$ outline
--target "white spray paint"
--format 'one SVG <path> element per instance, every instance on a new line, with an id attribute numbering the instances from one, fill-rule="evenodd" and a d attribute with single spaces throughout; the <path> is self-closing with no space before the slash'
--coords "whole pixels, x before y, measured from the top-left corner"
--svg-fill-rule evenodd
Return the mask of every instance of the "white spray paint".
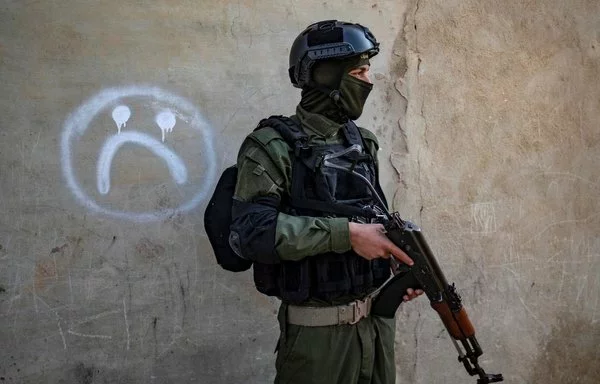
<path id="1" fill-rule="evenodd" d="M 187 212 L 193 209 L 206 199 L 216 180 L 216 156 L 213 146 L 213 140 L 211 127 L 197 108 L 187 100 L 157 87 L 145 86 L 129 86 L 103 90 L 83 103 L 69 116 L 65 122 L 61 140 L 61 163 L 67 186 L 74 195 L 79 203 L 93 212 L 131 221 L 144 222 L 163 220 L 175 214 Z M 179 117 L 183 116 L 189 127 L 199 133 L 198 144 L 202 146 L 204 178 L 203 182 L 193 196 L 177 207 L 155 211 L 139 212 L 122 211 L 103 206 L 85 192 L 79 182 L 74 168 L 73 147 L 90 126 L 94 118 L 111 106 L 117 104 L 112 114 L 119 133 L 131 116 L 131 111 L 128 107 L 118 104 L 122 99 L 130 97 L 150 98 L 160 103 L 171 106 L 176 110 Z M 184 163 L 174 152 L 152 137 L 138 132 L 123 132 L 122 134 L 108 139 L 99 155 L 97 174 L 97 187 L 100 193 L 107 194 L 110 190 L 110 165 L 119 148 L 126 143 L 132 143 L 146 147 L 165 161 L 174 180 L 178 183 L 185 183 L 187 179 L 187 171 Z M 163 132 L 171 132 L 175 124 L 175 113 L 165 110 L 156 116 L 156 121 Z M 114 139 L 120 135 L 122 139 Z"/>
<path id="2" fill-rule="evenodd" d="M 125 132 L 122 134 L 113 136 L 106 140 L 100 152 L 97 169 L 97 189 L 102 194 L 107 194 L 110 190 L 110 176 L 112 164 L 115 155 L 122 146 L 127 143 L 134 143 L 145 147 L 161 158 L 165 161 L 174 180 L 179 184 L 184 184 L 187 180 L 187 168 L 183 162 L 177 154 L 156 139 L 146 134 L 133 131 L 135 132 Z"/>
<path id="3" fill-rule="evenodd" d="M 156 116 L 155 121 L 160 128 L 162 132 L 162 142 L 166 141 L 165 140 L 165 132 L 172 132 L 174 127 L 176 123 L 176 119 L 174 114 L 169 110 L 167 110 L 160 113 Z"/>
<path id="4" fill-rule="evenodd" d="M 124 128 L 131 115 L 131 111 L 129 107 L 121 105 L 115 108 L 112 113 L 112 117 L 116 124 L 117 125 L 118 133 L 119 134 L 121 133 L 121 129 Z"/>

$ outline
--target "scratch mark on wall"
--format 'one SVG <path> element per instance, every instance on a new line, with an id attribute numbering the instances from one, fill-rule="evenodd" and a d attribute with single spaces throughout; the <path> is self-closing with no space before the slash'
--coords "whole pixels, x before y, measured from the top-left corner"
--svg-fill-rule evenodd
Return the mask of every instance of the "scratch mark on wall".
<path id="1" fill-rule="evenodd" d="M 598 311 L 598 304 L 600 296 L 600 275 L 597 275 L 595 281 L 595 291 L 596 293 L 591 315 L 591 324 L 595 324 L 599 320 L 595 317 Z"/>
<path id="2" fill-rule="evenodd" d="M 63 347 L 65 351 L 67 348 L 66 341 L 61 325 L 61 320 L 60 317 L 57 321 L 57 323 L 59 330 L 60 335 L 63 342 Z"/>
<path id="3" fill-rule="evenodd" d="M 166 355 L 176 343 L 180 341 L 183 337 L 184 336 L 182 328 L 177 325 L 174 328 L 171 341 L 169 343 L 164 349 L 164 350 L 157 355 L 159 359 Z"/>
<path id="4" fill-rule="evenodd" d="M 73 288 L 72 283 L 71 270 L 69 267 L 68 272 L 68 277 L 69 291 L 70 301 L 71 307 L 74 303 Z"/>
<path id="5" fill-rule="evenodd" d="M 580 299 L 582 293 L 584 289 L 587 285 L 588 276 L 586 275 L 584 276 L 579 278 L 579 279 L 577 282 L 578 288 L 577 290 L 576 303 L 578 303 Z"/>
<path id="6" fill-rule="evenodd" d="M 130 348 L 130 337 L 129 324 L 127 316 L 126 300 L 123 297 L 123 310 L 125 322 L 126 331 L 127 339 L 127 350 L 131 349 Z"/>
<path id="7" fill-rule="evenodd" d="M 550 176 L 568 178 L 578 180 L 583 182 L 593 187 L 600 189 L 600 183 L 592 181 L 577 174 L 570 172 L 553 172 L 546 171 L 540 172 L 535 174 L 534 177 L 541 176 L 548 177 Z"/>
<path id="8" fill-rule="evenodd" d="M 507 244 L 508 244 L 507 248 L 507 252 L 504 252 L 504 258 L 506 263 L 520 262 L 520 253 L 518 248 L 515 244 L 514 238 L 512 234 L 511 233 L 508 237 Z"/>
<path id="9" fill-rule="evenodd" d="M 564 284 L 566 272 L 566 263 L 562 263 L 562 270 L 561 275 L 558 292 L 557 299 L 557 301 L 560 301 L 561 297 L 562 291 Z"/>
<path id="10" fill-rule="evenodd" d="M 585 218 L 579 219 L 565 220 L 561 220 L 553 222 L 549 224 L 540 231 L 539 231 L 534 235 L 529 237 L 529 239 L 522 244 L 526 245 L 530 243 L 535 240 L 547 231 L 552 228 L 560 225 L 571 224 L 582 223 L 586 223 L 592 220 L 600 215 L 600 213 L 596 213 Z"/>
<path id="11" fill-rule="evenodd" d="M 112 311 L 107 311 L 91 316 L 87 317 L 83 319 L 73 323 L 73 325 L 78 325 L 82 324 L 108 316 L 112 314 L 116 314 L 120 313 L 120 310 L 110 310 Z"/>
<path id="12" fill-rule="evenodd" d="M 66 331 L 70 334 L 81 337 L 88 338 L 107 339 L 112 339 L 112 336 L 106 335 L 85 334 L 70 330 Z"/>
<path id="13" fill-rule="evenodd" d="M 543 329 L 547 329 L 546 328 L 547 325 L 540 320 L 538 316 L 535 315 L 527 305 L 521 296 L 519 294 L 519 299 L 522 304 L 526 310 L 532 317 L 535 320 L 540 324 Z"/>
<path id="14" fill-rule="evenodd" d="M 32 291 L 32 295 L 34 307 L 36 314 L 39 313 L 39 310 L 36 298 L 37 298 L 36 287 L 36 283 L 34 282 L 31 286 Z M 37 270 L 36 264 L 34 264 L 33 269 L 33 276 L 37 275 L 36 274 L 36 268 Z"/>
<path id="15" fill-rule="evenodd" d="M 90 316 L 84 318 L 78 321 L 72 323 L 67 332 L 73 335 L 87 338 L 108 339 L 112 339 L 112 336 L 108 335 L 82 333 L 75 330 L 73 328 L 81 325 L 87 323 L 106 317 L 110 315 L 119 314 L 123 311 L 119 310 L 109 310 L 111 311 L 106 311 Z"/>
<path id="16" fill-rule="evenodd" d="M 9 306 L 7 312 L 7 316 L 11 312 L 14 300 L 21 296 L 21 294 L 17 295 L 17 286 L 19 285 L 19 281 L 20 275 L 19 277 L 20 268 L 16 267 L 17 271 L 16 270 L 15 275 L 13 283 L 13 289 L 12 296 L 9 302 Z"/>

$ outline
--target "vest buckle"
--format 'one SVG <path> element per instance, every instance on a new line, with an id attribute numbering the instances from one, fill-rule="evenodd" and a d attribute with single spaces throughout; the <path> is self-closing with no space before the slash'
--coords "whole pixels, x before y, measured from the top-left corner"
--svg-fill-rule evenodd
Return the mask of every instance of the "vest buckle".
<path id="1" fill-rule="evenodd" d="M 295 142 L 294 155 L 299 158 L 301 158 L 309 156 L 311 152 L 311 147 L 303 140 L 299 140 Z"/>

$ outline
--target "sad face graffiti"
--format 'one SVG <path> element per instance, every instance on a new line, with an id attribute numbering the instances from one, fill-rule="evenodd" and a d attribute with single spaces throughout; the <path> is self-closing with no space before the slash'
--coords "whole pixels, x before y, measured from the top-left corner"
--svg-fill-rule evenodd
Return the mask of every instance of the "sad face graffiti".
<path id="1" fill-rule="evenodd" d="M 94 212 L 114 217 L 136 221 L 148 221 L 159 220 L 193 209 L 206 198 L 214 181 L 216 170 L 211 128 L 198 109 L 185 99 L 155 87 L 124 87 L 107 89 L 87 100 L 70 115 L 65 123 L 61 143 L 62 166 L 67 185 L 79 203 Z"/>

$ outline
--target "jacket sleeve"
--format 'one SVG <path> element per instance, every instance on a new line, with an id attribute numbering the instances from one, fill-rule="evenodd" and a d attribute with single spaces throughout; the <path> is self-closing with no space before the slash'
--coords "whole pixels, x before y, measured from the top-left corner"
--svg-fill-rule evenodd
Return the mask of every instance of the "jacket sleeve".
<path id="1" fill-rule="evenodd" d="M 336 252 L 345 252 L 351 248 L 347 218 L 322 218 L 290 215 L 280 212 L 281 200 L 288 194 L 291 175 L 291 162 L 289 157 L 287 144 L 282 140 L 271 140 L 265 147 L 248 137 L 241 147 L 237 162 L 238 176 L 234 198 L 231 232 L 236 234 L 237 248 L 241 250 L 243 256 L 251 260 L 271 264 L 286 260 L 299 260 L 303 258 L 331 251 Z"/>

